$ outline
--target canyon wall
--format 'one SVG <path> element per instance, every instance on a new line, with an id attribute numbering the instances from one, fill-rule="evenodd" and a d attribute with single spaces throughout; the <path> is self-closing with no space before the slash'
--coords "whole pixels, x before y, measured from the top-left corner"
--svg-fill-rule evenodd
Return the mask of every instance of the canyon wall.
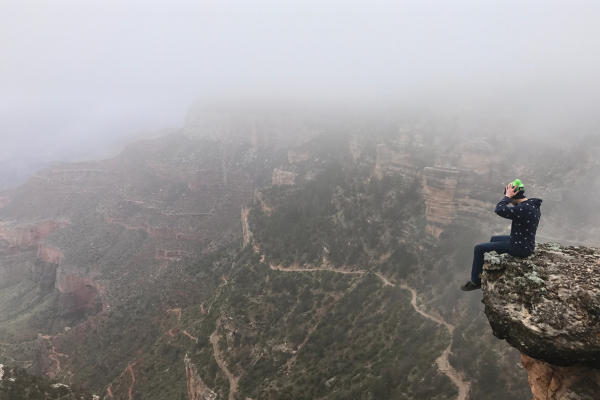
<path id="1" fill-rule="evenodd" d="M 5 240 L 9 244 L 11 248 L 15 248 L 21 250 L 37 247 L 41 240 L 48 236 L 56 230 L 68 225 L 68 220 L 46 220 L 27 224 L 19 224 L 12 222 L 4 223 L 0 223 L 0 240 Z"/>
<path id="2" fill-rule="evenodd" d="M 376 146 L 376 157 L 375 176 L 380 179 L 386 175 L 399 175 L 410 181 L 417 179 L 421 181 L 422 192 L 426 207 L 427 233 L 436 238 L 452 224 L 470 226 L 476 225 L 488 220 L 495 203 L 489 200 L 490 184 L 496 180 L 503 182 L 505 176 L 491 175 L 491 169 L 502 156 L 492 157 L 484 152 L 479 152 L 480 148 L 490 149 L 490 145 L 485 140 L 480 140 L 466 144 L 462 150 L 447 154 L 442 154 L 435 160 L 424 159 L 427 149 L 432 150 L 435 146 L 427 147 L 420 142 L 419 136 L 411 139 L 404 134 L 397 140 Z M 434 165 L 420 167 L 429 164 Z"/>
<path id="3" fill-rule="evenodd" d="M 38 260 L 45 261 L 52 264 L 58 264 L 62 258 L 62 254 L 56 250 L 45 247 L 40 244 L 44 239 L 59 229 L 69 225 L 67 220 L 46 220 L 33 223 L 19 224 L 13 221 L 0 223 L 0 287 L 10 286 L 20 282 L 28 277 L 32 277 L 35 282 L 48 286 L 48 279 L 52 280 L 55 275 L 56 268 L 52 267 L 48 270 L 38 264 Z"/>
<path id="4" fill-rule="evenodd" d="M 460 178 L 460 173 L 457 169 L 426 167 L 423 173 L 423 195 L 426 207 L 426 218 L 428 223 L 426 230 L 431 236 L 439 237 L 444 228 L 448 227 L 457 217 L 456 203 L 455 199 L 456 195 L 458 182 Z"/>

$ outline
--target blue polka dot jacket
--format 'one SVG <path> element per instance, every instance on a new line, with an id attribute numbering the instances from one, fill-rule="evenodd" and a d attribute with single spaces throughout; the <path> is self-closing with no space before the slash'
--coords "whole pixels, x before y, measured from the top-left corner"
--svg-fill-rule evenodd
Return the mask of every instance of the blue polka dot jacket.
<path id="1" fill-rule="evenodd" d="M 533 198 L 527 200 L 513 207 L 509 207 L 510 202 L 510 198 L 506 196 L 497 204 L 495 211 L 499 216 L 512 220 L 511 232 L 509 242 L 509 253 L 521 256 L 527 256 L 532 254 L 535 248 L 535 237 L 541 216 L 540 208 L 542 201 L 541 199 Z"/>

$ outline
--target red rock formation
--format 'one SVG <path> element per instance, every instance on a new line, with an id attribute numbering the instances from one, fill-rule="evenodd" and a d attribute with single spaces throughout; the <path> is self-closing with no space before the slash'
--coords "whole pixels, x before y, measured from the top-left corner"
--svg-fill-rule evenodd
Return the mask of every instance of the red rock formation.
<path id="1" fill-rule="evenodd" d="M 64 220 L 45 220 L 47 221 L 40 222 L 30 225 L 26 225 L 0 224 L 0 239 L 6 240 L 10 245 L 18 248 L 19 249 L 27 249 L 37 246 L 41 240 L 55 231 L 68 225 L 68 221 Z"/>
<path id="2" fill-rule="evenodd" d="M 39 245 L 37 253 L 37 258 L 47 263 L 54 264 L 60 264 L 64 256 L 62 251 L 45 245 Z"/>
<path id="3" fill-rule="evenodd" d="M 579 366 L 561 367 L 555 366 L 539 360 L 522 355 L 521 362 L 528 373 L 528 379 L 533 395 L 533 400 L 580 400 L 597 398 L 600 387 L 600 370 Z"/>

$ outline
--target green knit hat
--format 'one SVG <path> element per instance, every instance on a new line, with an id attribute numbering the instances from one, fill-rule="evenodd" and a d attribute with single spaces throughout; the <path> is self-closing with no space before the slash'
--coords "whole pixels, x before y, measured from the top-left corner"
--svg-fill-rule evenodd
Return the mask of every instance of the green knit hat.
<path id="1" fill-rule="evenodd" d="M 513 186 L 518 188 L 518 191 L 524 191 L 524 186 L 521 181 L 520 179 L 516 179 L 512 184 Z"/>
<path id="2" fill-rule="evenodd" d="M 515 181 L 511 182 L 512 186 L 517 188 L 517 193 L 511 198 L 516 199 L 521 199 L 525 198 L 524 191 L 524 186 L 521 181 L 520 179 L 516 179 Z M 506 194 L 506 190 L 505 193 L 503 194 Z"/>

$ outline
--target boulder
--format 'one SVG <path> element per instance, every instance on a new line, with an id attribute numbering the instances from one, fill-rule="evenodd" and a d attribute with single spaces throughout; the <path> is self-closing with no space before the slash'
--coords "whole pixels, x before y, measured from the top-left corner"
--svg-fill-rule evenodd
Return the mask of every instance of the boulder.
<path id="1" fill-rule="evenodd" d="M 526 258 L 517 258 L 492 252 L 485 255 L 484 271 L 482 277 L 483 300 L 485 311 L 495 336 L 506 341 L 525 355 L 558 366 L 583 365 L 594 368 L 600 368 L 600 250 L 595 248 L 573 247 L 563 247 L 557 244 L 539 244 L 534 254 Z"/>
<path id="2" fill-rule="evenodd" d="M 506 254 L 499 255 L 495 252 L 486 253 L 482 278 L 483 300 L 485 311 L 495 336 L 506 341 L 522 353 L 522 364 L 527 370 L 534 400 L 589 400 L 598 399 L 600 395 L 600 250 L 596 248 L 575 247 L 564 247 L 558 244 L 548 243 L 538 245 L 534 254 L 526 258 L 516 258 Z"/>

